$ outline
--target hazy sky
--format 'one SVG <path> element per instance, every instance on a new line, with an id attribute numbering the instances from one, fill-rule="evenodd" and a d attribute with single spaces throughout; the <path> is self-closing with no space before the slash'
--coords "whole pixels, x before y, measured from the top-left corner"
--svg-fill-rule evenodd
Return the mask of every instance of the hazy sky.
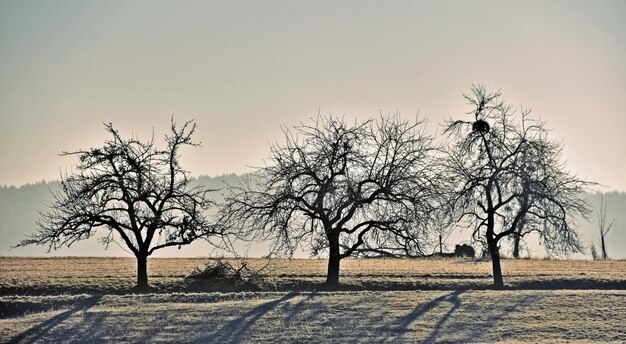
<path id="1" fill-rule="evenodd" d="M 462 116 L 468 109 L 462 96 L 474 82 L 501 91 L 511 104 L 529 107 L 553 129 L 552 138 L 564 141 L 564 155 L 571 170 L 583 177 L 626 192 L 626 1 L 326 1 L 52 1 L 0 1 L 0 185 L 58 179 L 60 170 L 70 169 L 75 160 L 57 156 L 59 152 L 101 145 L 106 137 L 102 122 L 112 122 L 123 134 L 149 138 L 153 131 L 159 137 L 167 129 L 171 113 L 180 121 L 195 118 L 199 126 L 196 138 L 204 147 L 183 151 L 185 167 L 196 175 L 246 172 L 246 165 L 259 165 L 268 152 L 268 143 L 280 139 L 280 124 L 295 124 L 318 113 L 364 117 L 397 111 L 411 119 L 419 111 L 435 131 L 446 118 Z"/>

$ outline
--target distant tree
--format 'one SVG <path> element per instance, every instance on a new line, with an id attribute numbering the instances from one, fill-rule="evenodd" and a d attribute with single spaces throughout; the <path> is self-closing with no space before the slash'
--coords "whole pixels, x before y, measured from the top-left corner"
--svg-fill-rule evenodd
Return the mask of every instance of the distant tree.
<path id="1" fill-rule="evenodd" d="M 516 231 L 512 234 L 513 240 L 513 249 L 512 254 L 514 258 L 519 258 L 523 239 L 522 233 L 524 233 L 524 228 L 526 224 L 526 219 L 527 218 L 523 217 L 519 220 Z"/>
<path id="2" fill-rule="evenodd" d="M 54 194 L 55 200 L 41 216 L 36 233 L 18 244 L 22 246 L 34 244 L 47 245 L 49 250 L 71 245 L 76 242 L 91 237 L 100 229 L 109 232 L 100 240 L 107 246 L 119 237 L 137 259 L 137 289 L 142 292 L 148 289 L 147 261 L 149 256 L 157 250 L 165 247 L 186 245 L 199 238 L 219 234 L 208 222 L 204 213 L 212 203 L 207 197 L 210 190 L 200 187 L 189 187 L 189 174 L 179 164 L 180 150 L 183 146 L 198 146 L 190 139 L 196 128 L 195 122 L 187 122 L 179 129 L 172 119 L 171 133 L 165 136 L 167 146 L 164 150 L 156 147 L 154 141 L 142 142 L 135 138 L 123 139 L 110 123 L 104 126 L 112 136 L 102 148 L 95 148 L 66 153 L 61 155 L 77 156 L 79 161 L 75 172 L 61 177 L 60 191 Z"/>
<path id="3" fill-rule="evenodd" d="M 597 260 L 598 258 L 598 256 L 597 251 L 594 244 L 592 242 L 590 249 L 591 255 L 593 260 Z"/>
<path id="4" fill-rule="evenodd" d="M 467 222 L 473 230 L 473 237 L 485 243 L 492 260 L 495 287 L 500 288 L 504 286 L 500 261 L 500 240 L 514 235 L 520 238 L 532 232 L 539 233 L 542 243 L 548 251 L 558 253 L 580 252 L 582 248 L 576 231 L 573 226 L 575 218 L 580 215 L 587 217 L 590 213 L 589 207 L 579 196 L 590 184 L 568 173 L 560 159 L 561 145 L 548 139 L 544 123 L 529 118 L 530 111 L 522 110 L 517 116 L 510 106 L 501 101 L 499 92 L 487 93 L 483 87 L 473 86 L 471 95 L 465 97 L 473 109 L 470 113 L 472 121 L 448 121 L 446 130 L 452 142 L 449 148 L 446 163 L 449 179 L 455 189 L 452 204 L 459 217 Z"/>
<path id="5" fill-rule="evenodd" d="M 428 238 L 427 226 L 437 206 L 439 172 L 433 162 L 434 149 L 431 138 L 424 133 L 422 122 L 410 123 L 396 117 L 384 117 L 350 125 L 340 118 L 320 116 L 313 124 L 296 126 L 293 131 L 284 128 L 285 142 L 281 145 L 272 145 L 269 164 L 259 169 L 257 183 L 244 183 L 234 188 L 221 212 L 221 223 L 226 226 L 237 228 L 242 236 L 250 240 L 273 240 L 273 251 L 291 256 L 298 247 L 306 249 L 314 256 L 328 255 L 327 286 L 333 287 L 339 284 L 340 261 L 344 258 L 360 254 L 394 255 L 421 254 Z"/>
<path id="6" fill-rule="evenodd" d="M 600 208 L 598 214 L 598 220 L 599 228 L 601 243 L 601 255 L 602 259 L 607 259 L 608 257 L 606 246 L 605 238 L 608 233 L 611 229 L 615 221 L 615 218 L 609 223 L 607 225 L 607 217 L 606 210 L 607 204 L 602 194 L 600 202 Z"/>

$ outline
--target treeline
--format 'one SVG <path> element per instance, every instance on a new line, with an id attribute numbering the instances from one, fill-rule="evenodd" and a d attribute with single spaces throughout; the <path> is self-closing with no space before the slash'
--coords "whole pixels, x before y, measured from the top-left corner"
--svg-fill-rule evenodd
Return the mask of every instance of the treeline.
<path id="1" fill-rule="evenodd" d="M 0 244 L 0 255 L 6 256 L 15 255 L 24 256 L 46 254 L 46 249 L 42 247 L 22 247 L 11 251 L 10 248 L 35 230 L 39 214 L 53 199 L 49 190 L 58 190 L 59 181 L 42 181 L 34 183 L 29 183 L 19 186 L 0 186 L 0 233 L 3 239 Z M 593 244 L 599 246 L 599 236 L 597 226 L 597 211 L 602 196 L 607 202 L 607 217 L 615 220 L 614 227 L 608 236 L 610 240 L 608 249 L 610 257 L 617 259 L 626 259 L 626 233 L 626 192 L 610 191 L 608 192 L 592 192 L 584 194 L 583 198 L 592 204 L 594 212 L 589 221 L 580 220 L 578 224 L 584 245 L 587 247 L 585 255 L 574 255 L 578 258 L 591 258 L 588 248 Z M 212 189 L 222 190 L 211 195 L 220 202 L 226 184 L 235 185 L 243 178 L 249 178 L 249 175 L 226 174 L 219 176 L 197 176 L 192 183 Z M 114 247 L 104 252 L 94 238 L 72 250 L 69 254 L 86 256 L 101 254 L 106 256 L 117 255 L 126 255 L 125 251 L 114 251 Z M 167 251 L 166 256 L 205 256 L 209 248 L 203 245 L 197 245 L 184 250 L 175 250 Z M 469 233 L 465 232 L 448 238 L 445 244 L 452 249 L 456 243 L 463 241 L 469 241 Z M 536 240 L 528 240 L 527 244 L 534 257 L 544 257 L 543 249 Z M 263 250 L 253 247 L 250 251 L 253 256 L 261 256 L 265 254 Z M 52 252 L 56 255 L 68 255 L 67 251 Z M 522 256 L 527 256 L 528 252 L 524 251 Z M 299 257 L 308 257 L 300 253 Z M 478 252 L 479 247 L 475 245 Z"/>

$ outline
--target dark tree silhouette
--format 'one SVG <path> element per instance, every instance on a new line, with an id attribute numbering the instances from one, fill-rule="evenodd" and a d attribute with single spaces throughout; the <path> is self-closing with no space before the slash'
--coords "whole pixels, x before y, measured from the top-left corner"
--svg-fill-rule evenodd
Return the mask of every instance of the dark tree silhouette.
<path id="1" fill-rule="evenodd" d="M 495 287 L 500 288 L 504 286 L 500 262 L 500 245 L 501 239 L 513 236 L 523 237 L 532 232 L 539 233 L 543 246 L 550 252 L 563 253 L 580 252 L 582 248 L 574 226 L 576 216 L 589 216 L 590 208 L 579 196 L 590 184 L 567 172 L 560 159 L 561 145 L 548 139 L 544 123 L 530 118 L 528 110 L 522 110 L 517 116 L 510 106 L 501 101 L 499 92 L 487 93 L 483 87 L 473 86 L 471 95 L 465 97 L 473 108 L 470 113 L 472 121 L 448 121 L 446 130 L 453 143 L 449 148 L 446 162 L 449 178 L 455 191 L 452 203 L 457 215 L 474 230 L 473 237 L 486 244 L 492 260 Z"/>
<path id="2" fill-rule="evenodd" d="M 609 223 L 607 223 L 606 207 L 607 207 L 606 201 L 604 199 L 604 195 L 602 195 L 600 202 L 600 207 L 598 215 L 598 220 L 599 228 L 601 243 L 601 253 L 602 259 L 608 259 L 608 253 L 607 253 L 605 237 L 611 229 L 615 221 L 615 218 Z"/>
<path id="3" fill-rule="evenodd" d="M 437 172 L 432 160 L 434 151 L 431 138 L 424 133 L 422 121 L 412 124 L 396 117 L 386 117 L 348 125 L 343 119 L 321 116 L 311 125 L 296 126 L 293 132 L 284 128 L 285 144 L 272 146 L 269 164 L 259 170 L 256 183 L 246 182 L 234 188 L 221 212 L 222 225 L 237 228 L 244 238 L 259 240 L 273 240 L 272 251 L 291 256 L 298 247 L 308 250 L 314 257 L 328 254 L 328 269 L 326 285 L 330 287 L 338 286 L 339 280 L 340 260 L 354 255 L 370 253 L 392 255 L 409 253 L 420 254 L 428 240 L 427 225 L 437 206 Z"/>
<path id="4" fill-rule="evenodd" d="M 526 222 L 526 218 L 522 217 L 518 223 L 518 225 L 516 231 L 512 234 L 513 240 L 513 247 L 512 256 L 515 258 L 519 258 L 522 244 L 523 238 L 521 234 L 524 233 L 524 229 Z"/>
<path id="5" fill-rule="evenodd" d="M 99 228 L 109 232 L 101 240 L 107 246 L 119 237 L 137 259 L 137 289 L 142 292 L 148 289 L 147 259 L 154 251 L 167 247 L 186 245 L 201 237 L 218 234 L 205 218 L 204 212 L 212 203 L 207 197 L 210 190 L 200 187 L 189 187 L 189 175 L 179 164 L 180 149 L 184 146 L 198 146 L 190 139 L 196 128 L 195 122 L 187 122 L 181 127 L 177 127 L 172 118 L 171 133 L 165 136 L 166 149 L 159 149 L 154 144 L 154 140 L 142 142 L 135 138 L 125 139 L 109 124 L 104 125 L 112 137 L 102 147 L 61 154 L 79 157 L 79 162 L 74 173 L 62 176 L 60 191 L 54 194 L 55 199 L 46 212 L 42 212 L 36 233 L 17 245 L 21 246 L 33 244 L 47 245 L 49 250 L 71 245 L 94 235 Z"/>

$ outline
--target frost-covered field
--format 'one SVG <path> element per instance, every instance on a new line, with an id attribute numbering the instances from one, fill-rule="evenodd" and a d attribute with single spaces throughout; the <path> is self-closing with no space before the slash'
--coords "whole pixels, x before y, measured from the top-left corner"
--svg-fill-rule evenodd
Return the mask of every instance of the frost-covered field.
<path id="1" fill-rule="evenodd" d="M 415 342 L 622 342 L 626 341 L 626 291 L 573 290 L 563 291 L 511 290 L 505 291 L 397 291 L 305 292 L 202 294 L 103 295 L 2 297 L 2 302 L 11 304 L 15 312 L 0 319 L 0 337 L 4 340 L 28 343 L 168 342 L 229 343 L 271 343 L 368 342 L 372 343 Z"/>
<path id="2" fill-rule="evenodd" d="M 131 259 L 111 258 L 64 258 L 42 259 L 0 257 L 0 342 L 47 343 L 151 342 L 248 343 L 391 342 L 551 342 L 626 342 L 626 261 L 608 261 L 505 260 L 504 264 L 505 280 L 510 289 L 499 291 L 485 289 L 490 285 L 489 263 L 463 260 L 347 260 L 342 263 L 341 281 L 345 290 L 333 292 L 310 291 L 324 278 L 325 262 L 316 260 L 276 260 L 264 290 L 257 292 L 191 292 L 184 280 L 191 270 L 207 262 L 202 259 L 153 259 L 150 266 L 151 283 L 155 285 L 154 294 L 140 295 L 127 293 L 134 280 L 134 264 Z M 265 263 L 260 260 L 251 260 L 250 265 L 261 266 Z"/>

